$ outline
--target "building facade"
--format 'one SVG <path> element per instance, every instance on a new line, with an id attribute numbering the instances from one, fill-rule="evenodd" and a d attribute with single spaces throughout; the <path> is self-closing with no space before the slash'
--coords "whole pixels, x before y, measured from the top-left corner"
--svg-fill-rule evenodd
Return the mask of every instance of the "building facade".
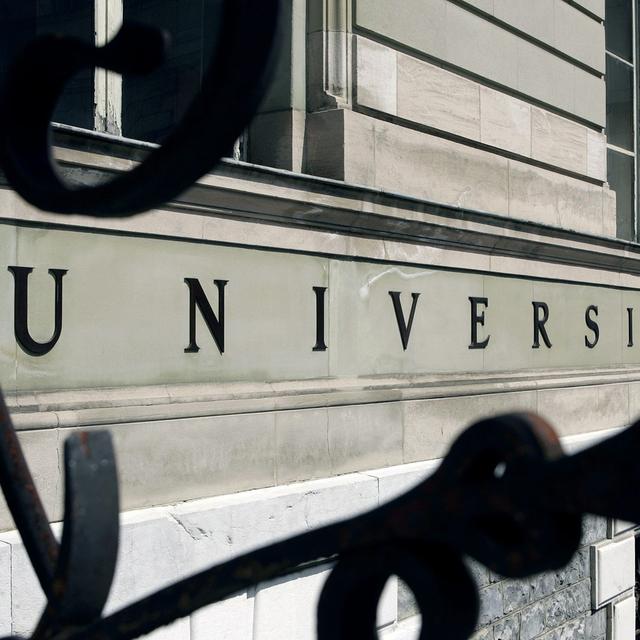
<path id="1" fill-rule="evenodd" d="M 0 380 L 51 521 L 62 518 L 62 442 L 75 429 L 109 428 L 114 437 L 121 483 L 122 541 L 110 612 L 160 586 L 249 549 L 377 506 L 434 472 L 454 438 L 468 425 L 487 415 L 522 410 L 539 412 L 557 428 L 569 453 L 615 433 L 640 415 L 640 251 L 638 247 L 636 2 L 627 0 L 284 0 L 277 74 L 258 114 L 227 160 L 166 207 L 123 221 L 54 216 L 27 206 L 5 182 L 1 188 Z M 129 169 L 177 123 L 197 88 L 215 41 L 219 1 L 135 0 L 3 2 L 0 75 L 21 46 L 41 32 L 60 31 L 101 44 L 114 35 L 123 19 L 149 22 L 169 29 L 174 41 L 165 67 L 146 78 L 123 78 L 99 69 L 74 77 L 56 112 L 56 156 L 67 178 L 87 185 Z M 627 523 L 587 517 L 580 551 L 565 570 L 513 582 L 470 562 L 482 596 L 478 640 L 632 639 L 636 631 L 634 528 Z M 316 598 L 330 567 L 320 563 L 284 580 L 261 585 L 154 634 L 154 638 L 260 640 L 314 638 Z M 30 634 L 44 601 L 4 503 L 0 510 L 0 634 Z M 381 639 L 416 638 L 420 619 L 410 592 L 397 580 L 388 582 L 378 613 Z M 15 293 L 27 289 L 27 338 L 15 333 Z"/>

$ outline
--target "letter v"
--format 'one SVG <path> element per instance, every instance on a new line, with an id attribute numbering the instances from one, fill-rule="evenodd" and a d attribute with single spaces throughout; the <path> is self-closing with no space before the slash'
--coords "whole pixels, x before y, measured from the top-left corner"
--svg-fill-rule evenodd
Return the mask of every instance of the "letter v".
<path id="1" fill-rule="evenodd" d="M 418 299 L 421 293 L 412 293 L 412 304 L 407 324 L 405 320 L 400 299 L 400 292 L 396 291 L 388 291 L 392 299 L 397 322 L 403 347 L 403 350 L 407 350 L 410 335 L 413 322 Z"/>

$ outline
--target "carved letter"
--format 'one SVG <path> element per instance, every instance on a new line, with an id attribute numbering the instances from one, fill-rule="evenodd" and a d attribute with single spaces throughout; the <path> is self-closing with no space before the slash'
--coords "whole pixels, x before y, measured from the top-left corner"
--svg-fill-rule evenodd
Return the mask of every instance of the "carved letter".
<path id="1" fill-rule="evenodd" d="M 596 317 L 598 314 L 598 307 L 594 305 L 590 305 L 585 312 L 585 322 L 588 328 L 592 331 L 594 335 L 593 340 L 589 340 L 589 338 L 585 335 L 585 346 L 590 349 L 594 348 L 598 342 L 599 338 L 599 327 L 597 323 L 591 316 L 592 312 Z"/>
<path id="2" fill-rule="evenodd" d="M 224 290 L 228 280 L 213 280 L 218 290 L 218 316 L 215 315 L 198 279 L 192 278 L 183 279 L 189 288 L 190 299 L 189 302 L 189 346 L 184 349 L 185 353 L 195 353 L 200 350 L 196 342 L 196 307 L 198 308 L 218 348 L 220 354 L 224 353 L 224 318 L 225 314 L 224 297 Z"/>
<path id="3" fill-rule="evenodd" d="M 405 322 L 404 316 L 400 300 L 400 292 L 394 291 L 388 291 L 392 299 L 397 322 L 403 347 L 403 351 L 407 349 L 412 325 L 414 318 L 417 303 L 420 293 L 412 293 L 412 304 L 408 323 Z"/>
<path id="4" fill-rule="evenodd" d="M 478 305 L 484 305 L 484 307 L 488 308 L 488 299 L 483 297 L 468 297 L 471 304 L 471 342 L 468 349 L 485 349 L 489 342 L 491 336 L 487 336 L 483 341 L 478 342 L 478 325 L 484 326 L 485 320 L 484 310 L 480 313 L 478 313 Z"/>
<path id="5" fill-rule="evenodd" d="M 7 269 L 13 274 L 15 287 L 14 306 L 14 331 L 18 343 L 25 352 L 34 356 L 41 356 L 50 352 L 57 342 L 60 336 L 62 328 L 62 308 L 63 294 L 62 279 L 68 270 L 63 269 L 49 269 L 48 273 L 54 278 L 55 289 L 54 331 L 50 340 L 43 343 L 35 341 L 30 335 L 28 327 L 28 277 L 34 268 L 11 266 Z"/>
<path id="6" fill-rule="evenodd" d="M 627 347 L 633 347 L 633 308 L 627 308 L 628 322 L 628 342 Z"/>
<path id="7" fill-rule="evenodd" d="M 316 343 L 312 351 L 326 351 L 327 349 L 324 336 L 325 336 L 325 293 L 328 287 L 318 287 L 314 286 L 313 288 L 316 298 Z"/>
<path id="8" fill-rule="evenodd" d="M 544 325 L 548 321 L 549 315 L 549 309 L 547 304 L 543 302 L 537 302 L 532 302 L 533 308 L 533 315 L 534 335 L 532 348 L 536 349 L 540 347 L 539 338 L 542 337 L 547 348 L 551 348 L 552 346 L 547 333 L 546 329 Z M 540 311 L 542 311 L 542 316 L 541 318 Z"/>

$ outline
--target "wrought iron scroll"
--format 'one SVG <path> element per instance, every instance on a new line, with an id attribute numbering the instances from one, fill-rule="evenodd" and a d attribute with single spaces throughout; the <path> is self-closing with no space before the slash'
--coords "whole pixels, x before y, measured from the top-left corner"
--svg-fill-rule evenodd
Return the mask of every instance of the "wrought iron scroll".
<path id="1" fill-rule="evenodd" d="M 506 577 L 521 577 L 565 566 L 579 546 L 582 516 L 588 513 L 640 522 L 640 505 L 633 494 L 640 481 L 640 423 L 584 452 L 566 457 L 551 426 L 533 414 L 504 415 L 476 423 L 457 439 L 437 472 L 404 495 L 372 511 L 241 555 L 180 581 L 107 616 L 102 615 L 114 574 L 118 544 L 118 491 L 115 458 L 109 433 L 97 430 L 77 433 L 65 442 L 65 509 L 61 544 L 54 537 L 0 393 L 0 484 L 48 603 L 32 636 L 36 640 L 125 640 L 138 637 L 264 581 L 289 574 L 312 562 L 329 559 L 335 563 L 319 601 L 317 629 L 320 640 L 371 640 L 376 637 L 376 608 L 387 578 L 396 574 L 412 588 L 422 615 L 421 638 L 466 639 L 474 632 L 478 614 L 478 591 L 462 559 L 466 554 Z M 12 186 L 28 201 L 44 210 L 100 216 L 129 216 L 165 203 L 206 173 L 231 146 L 256 109 L 272 64 L 279 0 L 225 0 L 222 35 L 200 92 L 185 118 L 170 138 L 138 167 L 102 186 L 75 188 L 62 181 L 51 155 L 50 118 L 66 79 L 84 66 L 100 66 L 123 73 L 143 73 L 160 64 L 166 42 L 163 34 L 142 25 L 126 25 L 106 47 L 95 48 L 72 39 L 49 36 L 35 41 L 15 63 L 2 105 L 0 144 L 3 168 Z"/>
<path id="2" fill-rule="evenodd" d="M 376 636 L 376 611 L 383 588 L 390 575 L 398 575 L 413 590 L 423 618 L 420 638 L 466 639 L 473 633 L 478 617 L 478 591 L 462 559 L 467 554 L 506 577 L 522 577 L 563 567 L 579 547 L 582 515 L 589 513 L 640 522 L 640 505 L 634 496 L 640 477 L 637 453 L 640 449 L 640 422 L 606 441 L 573 456 L 564 456 L 553 428 L 534 414 L 511 414 L 484 420 L 470 427 L 456 440 L 436 473 L 399 498 L 358 517 L 335 523 L 247 553 L 180 581 L 107 616 L 101 617 L 115 568 L 118 534 L 118 493 L 113 450 L 108 431 L 79 432 L 65 442 L 65 508 L 62 544 L 55 542 L 3 400 L 0 405 L 0 483 L 48 603 L 32 638 L 58 640 L 126 640 L 138 637 L 257 584 L 298 571 L 303 565 L 323 559 L 336 561 L 318 602 L 317 627 L 319 640 L 373 640 Z"/>
<path id="3" fill-rule="evenodd" d="M 223 3 L 222 24 L 218 41 L 200 90 L 182 121 L 161 146 L 135 168 L 102 185 L 76 187 L 64 181 L 52 156 L 50 122 L 57 102 L 69 78 L 85 67 L 101 67 L 123 74 L 142 74 L 150 72 L 162 63 L 168 40 L 164 32 L 141 24 L 125 23 L 113 40 L 102 47 L 95 47 L 73 38 L 50 35 L 34 40 L 12 65 L 1 108 L 0 153 L 3 169 L 12 185 L 28 202 L 42 209 L 62 214 L 82 214 L 100 217 L 125 217 L 162 205 L 174 198 L 213 168 L 219 159 L 230 152 L 235 141 L 249 122 L 263 96 L 274 62 L 279 0 L 227 0 Z"/>

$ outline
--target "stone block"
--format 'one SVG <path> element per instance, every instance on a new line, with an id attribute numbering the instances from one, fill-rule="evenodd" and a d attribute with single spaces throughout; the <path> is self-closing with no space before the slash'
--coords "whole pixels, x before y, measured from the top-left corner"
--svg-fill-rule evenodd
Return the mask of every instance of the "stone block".
<path id="1" fill-rule="evenodd" d="M 637 526 L 636 523 L 626 521 L 618 519 L 613 519 L 611 523 L 612 525 L 611 532 L 613 538 L 633 529 Z"/>
<path id="2" fill-rule="evenodd" d="M 48 430 L 18 431 L 18 438 L 44 507 L 51 520 L 60 520 L 62 516 L 63 488 L 62 439 L 56 429 Z M 0 529 L 11 529 L 15 526 L 5 502 L 1 497 L 0 502 Z"/>
<path id="3" fill-rule="evenodd" d="M 601 516 L 587 515 L 583 517 L 581 545 L 590 545 L 603 540 L 607 537 L 607 519 Z"/>
<path id="4" fill-rule="evenodd" d="M 601 73 L 605 73 L 605 50 L 604 25 L 577 10 L 564 0 L 554 0 L 550 14 L 553 18 L 554 41 L 557 47 L 566 54 Z"/>
<path id="5" fill-rule="evenodd" d="M 478 623 L 481 627 L 494 622 L 503 616 L 504 612 L 504 601 L 501 583 L 496 583 L 479 590 L 480 602 L 480 610 Z"/>
<path id="6" fill-rule="evenodd" d="M 474 422 L 488 416 L 514 411 L 535 411 L 536 399 L 536 392 L 518 392 L 516 393 L 498 393 L 485 396 L 473 396 L 408 402 L 404 404 L 405 441 L 404 446 L 406 461 L 430 459 L 444 456 L 455 438 L 467 427 Z"/>
<path id="7" fill-rule="evenodd" d="M 508 614 L 521 609 L 531 601 L 531 591 L 530 582 L 527 578 L 521 580 L 507 580 L 502 583 L 502 587 L 504 602 L 504 612 Z"/>
<path id="8" fill-rule="evenodd" d="M 276 482 L 279 484 L 322 477 L 331 476 L 331 461 L 328 440 L 328 417 L 326 409 L 309 409 L 311 410 L 279 412 L 275 415 L 276 427 Z"/>
<path id="9" fill-rule="evenodd" d="M 612 629 L 611 640 L 634 640 L 636 637 L 636 601 L 635 597 L 631 596 L 612 605 Z"/>
<path id="10" fill-rule="evenodd" d="M 446 35 L 447 27 L 446 22 L 448 3 L 444 0 L 434 0 L 426 4 L 421 0 L 405 0 L 401 6 L 384 0 L 361 0 L 355 4 L 355 22 L 358 26 L 381 35 L 438 58 L 446 58 L 447 44 Z"/>
<path id="11" fill-rule="evenodd" d="M 397 76 L 398 68 L 396 51 L 389 47 L 359 36 L 356 40 L 356 74 L 357 100 L 358 104 L 393 115 L 397 115 Z"/>
<path id="12" fill-rule="evenodd" d="M 248 158 L 251 163 L 265 165 L 292 171 L 301 172 L 303 165 L 304 139 L 305 125 L 305 112 L 291 109 L 267 113 L 256 114 L 250 125 L 250 134 L 248 138 Z"/>
<path id="13" fill-rule="evenodd" d="M 521 613 L 520 620 L 520 640 L 531 640 L 543 633 L 545 627 L 544 623 L 545 609 L 545 601 L 539 601 L 524 609 Z"/>
<path id="14" fill-rule="evenodd" d="M 376 187 L 415 196 L 436 202 L 505 214 L 508 208 L 508 166 L 505 158 L 455 142 L 411 130 L 385 122 L 377 122 L 375 130 Z"/>
<path id="15" fill-rule="evenodd" d="M 285 638 L 295 638 L 301 640 L 316 640 L 316 614 L 319 597 L 330 570 L 326 565 L 311 568 L 297 574 L 261 584 L 257 587 L 254 608 L 254 626 L 253 637 L 262 640 L 281 640 Z"/>
<path id="16" fill-rule="evenodd" d="M 141 423 L 134 423 L 114 430 L 113 435 L 118 461 L 121 491 L 121 503 L 124 510 L 203 497 L 273 485 L 275 481 L 276 456 L 275 449 L 275 414 L 263 413 Z"/>
<path id="17" fill-rule="evenodd" d="M 614 598 L 633 588 L 635 584 L 635 539 L 631 536 L 620 540 L 609 541 L 592 547 L 592 555 L 593 608 L 597 609 Z"/>
<path id="18" fill-rule="evenodd" d="M 600 132 L 587 129 L 587 165 L 586 174 L 590 177 L 603 181 L 607 181 L 607 170 L 606 155 L 607 151 L 606 142 L 606 137 Z"/>
<path id="19" fill-rule="evenodd" d="M 528 157 L 531 157 L 531 105 L 521 100 L 487 87 L 481 86 L 480 91 L 480 99 L 481 141 L 486 144 Z"/>
<path id="20" fill-rule="evenodd" d="M 12 629 L 12 549 L 10 544 L 0 541 L 0 634 L 7 636 L 11 635 Z"/>
<path id="21" fill-rule="evenodd" d="M 607 609 L 602 609 L 586 616 L 585 623 L 585 640 L 597 640 L 606 634 L 607 628 Z"/>
<path id="22" fill-rule="evenodd" d="M 583 126 L 539 108 L 532 106 L 532 157 L 537 160 L 581 174 L 587 174 L 587 129 Z"/>
<path id="23" fill-rule="evenodd" d="M 611 189 L 604 187 L 602 192 L 603 196 L 603 235 L 609 237 L 616 237 L 617 228 L 616 209 L 616 193 Z"/>
<path id="24" fill-rule="evenodd" d="M 254 597 L 244 593 L 201 609 L 191 616 L 191 640 L 210 640 L 214 638 L 218 640 L 248 640 L 253 638 L 253 615 Z"/>
<path id="25" fill-rule="evenodd" d="M 556 590 L 557 576 L 553 573 L 549 572 L 545 572 L 530 579 L 530 601 L 534 602 L 550 595 Z"/>
<path id="26" fill-rule="evenodd" d="M 526 33 L 531 37 L 541 41 L 546 44 L 553 45 L 555 40 L 553 13 L 554 6 L 554 0 L 542 0 L 538 2 L 531 3 L 526 0 L 494 0 L 493 16 Z"/>
<path id="27" fill-rule="evenodd" d="M 397 116 L 427 126 L 449 132 L 474 140 L 480 140 L 480 87 L 477 83 L 436 66 L 398 52 L 398 75 Z"/>
<path id="28" fill-rule="evenodd" d="M 499 620 L 494 626 L 494 640 L 519 640 L 520 636 L 520 615 L 517 615 Z"/>
<path id="29" fill-rule="evenodd" d="M 558 590 L 576 583 L 590 576 L 589 551 L 585 548 L 578 551 L 567 565 L 554 573 L 554 586 Z"/>
<path id="30" fill-rule="evenodd" d="M 542 636 L 541 635 L 541 640 L 584 640 L 585 636 L 585 618 L 583 617 L 576 620 L 571 621 L 561 626 Z"/>
<path id="31" fill-rule="evenodd" d="M 594 185 L 544 169 L 511 160 L 509 164 L 509 213 L 510 217 L 561 227 L 572 230 L 602 235 L 602 189 Z"/>
<path id="32" fill-rule="evenodd" d="M 414 594 L 405 582 L 398 580 L 398 592 L 397 613 L 397 617 L 399 621 L 407 619 L 417 615 L 420 613 Z"/>
<path id="33" fill-rule="evenodd" d="M 456 66 L 514 89 L 518 83 L 518 44 L 519 38 L 515 35 L 478 15 L 460 6 L 448 3 L 446 15 L 446 60 Z"/>
<path id="34" fill-rule="evenodd" d="M 584 613 L 590 609 L 590 581 L 587 579 L 560 591 L 556 592 L 544 601 L 544 624 L 546 629 L 553 629 L 560 626 Z"/>
<path id="35" fill-rule="evenodd" d="M 349 471 L 370 469 L 400 464 L 403 459 L 402 407 L 400 403 L 381 403 L 370 405 L 358 405 L 328 408 L 328 446 L 332 470 L 332 474 L 344 473 Z"/>

